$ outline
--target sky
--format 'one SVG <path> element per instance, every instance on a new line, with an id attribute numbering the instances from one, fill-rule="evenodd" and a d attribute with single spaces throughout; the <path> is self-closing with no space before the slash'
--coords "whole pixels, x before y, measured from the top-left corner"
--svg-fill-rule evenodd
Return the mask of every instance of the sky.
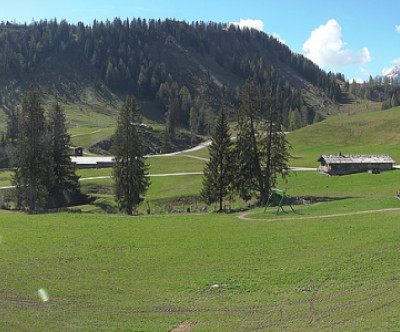
<path id="1" fill-rule="evenodd" d="M 112 21 L 115 17 L 126 18 L 164 19 L 168 18 L 190 22 L 199 21 L 237 24 L 242 27 L 247 26 L 260 30 L 277 38 L 295 52 L 303 54 L 319 65 L 324 70 L 343 73 L 350 80 L 368 81 L 370 75 L 374 77 L 383 74 L 391 68 L 400 64 L 400 0 L 390 0 L 371 1 L 365 0 L 261 0 L 202 0 L 198 1 L 178 0 L 16 0 L 0 0 L 0 21 L 14 21 L 18 23 L 55 19 L 60 20 L 65 19 L 70 23 L 84 22 L 89 25 L 96 19 L 100 21 L 108 19 Z"/>

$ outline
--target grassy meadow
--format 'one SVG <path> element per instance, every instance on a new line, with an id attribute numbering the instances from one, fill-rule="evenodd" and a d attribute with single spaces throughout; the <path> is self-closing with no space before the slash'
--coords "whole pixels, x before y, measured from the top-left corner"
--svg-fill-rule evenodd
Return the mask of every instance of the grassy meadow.
<path id="1" fill-rule="evenodd" d="M 290 133 L 287 137 L 292 146 L 292 152 L 293 158 L 291 162 L 291 166 L 299 166 L 318 167 L 317 158 L 322 154 L 336 154 L 341 151 L 344 154 L 388 154 L 398 163 L 400 163 L 400 150 L 398 147 L 400 143 L 400 132 L 398 129 L 400 125 L 400 107 L 396 107 L 388 110 L 361 114 L 350 116 L 337 116 Z"/>
<path id="2" fill-rule="evenodd" d="M 117 214 L 98 213 L 111 205 L 113 179 L 82 180 L 82 189 L 99 197 L 95 204 L 80 207 L 82 213 L 67 213 L 28 215 L 5 211 L 0 214 L 0 316 L 0 331 L 170 331 L 182 323 L 191 331 L 361 331 L 392 331 L 398 329 L 400 288 L 400 201 L 393 196 L 400 190 L 400 171 L 389 171 L 375 175 L 364 173 L 338 177 L 328 177 L 312 172 L 291 173 L 287 180 L 279 180 L 277 188 L 286 189 L 289 196 L 302 198 L 310 204 L 294 206 L 295 214 L 285 207 L 286 212 L 275 216 L 276 208 L 246 210 L 248 220 L 238 219 L 244 212 L 228 214 L 206 213 L 160 213 L 156 208 L 171 200 L 184 206 L 191 206 L 201 187 L 202 175 L 185 175 L 165 177 L 151 177 L 151 185 L 145 199 L 149 201 L 154 214 L 129 217 Z M 336 117 L 291 133 L 288 137 L 293 147 L 293 166 L 317 166 L 316 159 L 322 153 L 387 153 L 399 161 L 397 125 L 400 120 L 400 108 L 348 117 Z M 148 158 L 151 175 L 202 171 L 205 161 L 182 156 Z M 82 178 L 111 175 L 111 169 L 77 171 Z M 0 184 L 9 185 L 9 173 L 0 173 Z M 190 154 L 207 158 L 207 149 Z M 354 214 L 360 211 L 370 211 L 364 214 Z"/>
<path id="3" fill-rule="evenodd" d="M 400 230 L 400 211 L 312 220 L 241 221 L 234 215 L 220 215 L 216 214 L 127 217 L 112 215 L 58 214 L 30 216 L 26 215 L 13 215 L 0 218 L 1 251 L 0 272 L 2 281 L 0 295 L 1 330 L 60 331 L 168 331 L 182 322 L 196 323 L 192 331 L 308 330 L 322 331 L 341 330 L 394 330 L 398 325 L 398 308 L 400 268 L 399 250 Z M 45 303 L 38 295 L 38 289 L 45 289 L 49 299 Z"/>

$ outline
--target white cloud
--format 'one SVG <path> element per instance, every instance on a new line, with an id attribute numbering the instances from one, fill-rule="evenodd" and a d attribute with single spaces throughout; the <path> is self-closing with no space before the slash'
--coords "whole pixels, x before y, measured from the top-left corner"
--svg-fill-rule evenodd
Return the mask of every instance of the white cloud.
<path id="1" fill-rule="evenodd" d="M 256 30 L 263 31 L 264 23 L 260 20 L 246 19 L 242 19 L 241 17 L 240 22 L 230 22 L 229 25 L 233 25 L 237 26 L 241 29 L 247 28 Z"/>
<path id="2" fill-rule="evenodd" d="M 283 40 L 279 34 L 274 32 L 271 36 L 273 37 L 283 44 L 286 44 L 285 40 Z"/>
<path id="3" fill-rule="evenodd" d="M 347 49 L 342 48 L 347 45 L 342 40 L 342 31 L 341 27 L 336 20 L 331 19 L 324 25 L 322 25 L 313 30 L 308 40 L 303 45 L 303 51 L 305 51 L 307 57 L 321 67 L 328 67 L 338 69 L 350 65 L 361 65 L 371 61 L 369 50 L 365 47 L 361 50 L 357 52 Z"/>
<path id="4" fill-rule="evenodd" d="M 400 25 L 396 25 L 395 28 L 396 31 L 400 33 Z"/>
<path id="5" fill-rule="evenodd" d="M 364 83 L 364 80 L 360 78 L 354 78 L 348 81 L 351 82 L 349 83 L 355 82 L 359 84 Z"/>
<path id="6" fill-rule="evenodd" d="M 370 72 L 365 68 L 360 68 L 360 72 L 364 75 L 366 76 L 370 76 Z"/>

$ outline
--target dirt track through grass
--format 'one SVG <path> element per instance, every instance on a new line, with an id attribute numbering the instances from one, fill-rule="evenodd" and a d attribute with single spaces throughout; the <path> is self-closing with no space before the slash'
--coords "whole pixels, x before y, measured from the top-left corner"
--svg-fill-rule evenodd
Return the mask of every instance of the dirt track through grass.
<path id="1" fill-rule="evenodd" d="M 250 218 L 246 217 L 251 214 L 253 213 L 251 212 L 247 212 L 239 215 L 238 218 L 242 220 L 255 221 L 276 221 L 281 220 L 279 221 L 295 220 L 316 219 L 327 218 L 338 217 L 356 215 L 374 213 L 379 213 L 393 211 L 399 211 L 400 209 L 400 208 L 386 208 L 388 209 L 368 210 L 362 211 L 358 211 L 346 213 L 335 214 L 316 216 L 297 217 L 283 218 L 258 219 Z"/>

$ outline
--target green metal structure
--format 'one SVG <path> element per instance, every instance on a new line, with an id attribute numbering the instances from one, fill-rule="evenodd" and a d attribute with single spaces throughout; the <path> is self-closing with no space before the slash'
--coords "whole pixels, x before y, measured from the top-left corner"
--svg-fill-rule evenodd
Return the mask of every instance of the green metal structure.
<path id="1" fill-rule="evenodd" d="M 270 203 L 273 202 L 278 205 L 278 210 L 277 208 L 276 215 L 280 214 L 279 213 L 279 209 L 283 209 L 282 210 L 284 213 L 283 205 L 289 205 L 292 211 L 295 213 L 295 212 L 291 204 L 291 200 L 290 199 L 286 194 L 287 189 L 283 190 L 273 188 L 272 187 L 270 196 L 269 196 L 265 206 L 264 213 L 265 213 Z"/>

